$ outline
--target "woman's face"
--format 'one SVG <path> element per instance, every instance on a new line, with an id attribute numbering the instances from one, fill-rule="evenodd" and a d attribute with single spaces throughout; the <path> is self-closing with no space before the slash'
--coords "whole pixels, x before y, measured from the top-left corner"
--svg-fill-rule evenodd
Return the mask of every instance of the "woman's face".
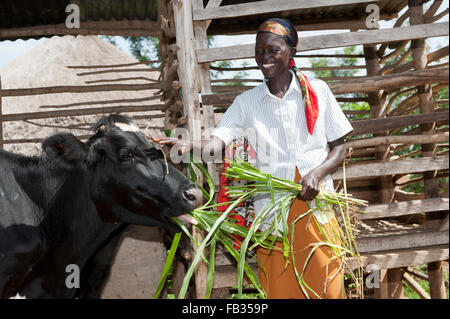
<path id="1" fill-rule="evenodd" d="M 265 32 L 261 32 L 256 36 L 255 55 L 255 60 L 264 77 L 269 79 L 281 74 L 289 70 L 289 61 L 295 54 L 295 49 L 288 46 L 284 40 L 271 33 Z"/>

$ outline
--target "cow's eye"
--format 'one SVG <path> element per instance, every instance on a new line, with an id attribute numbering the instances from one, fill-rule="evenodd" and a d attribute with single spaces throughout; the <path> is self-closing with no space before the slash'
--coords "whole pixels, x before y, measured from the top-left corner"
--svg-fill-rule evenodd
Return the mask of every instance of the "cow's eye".
<path id="1" fill-rule="evenodd" d="M 136 158 L 136 154 L 132 151 L 124 151 L 123 153 L 122 151 L 121 157 L 120 155 L 121 160 L 126 161 L 134 160 Z"/>

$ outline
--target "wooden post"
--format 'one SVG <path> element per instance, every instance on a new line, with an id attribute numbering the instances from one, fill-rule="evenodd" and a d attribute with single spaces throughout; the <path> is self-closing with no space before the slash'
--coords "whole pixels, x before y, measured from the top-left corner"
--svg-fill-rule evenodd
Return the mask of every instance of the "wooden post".
<path id="1" fill-rule="evenodd" d="M 403 297 L 402 273 L 401 269 L 388 269 L 386 275 L 386 281 L 380 281 L 380 288 L 375 288 L 376 290 L 380 290 L 377 294 L 383 295 L 381 290 L 386 291 L 387 289 L 387 298 L 396 299 Z M 367 94 L 370 107 L 370 112 L 371 118 L 385 118 L 386 116 L 387 96 L 384 90 Z M 376 45 L 364 45 L 364 53 L 366 64 L 367 76 L 378 76 L 380 72 L 380 62 L 378 57 Z M 378 177 L 378 187 L 380 196 L 379 201 L 381 203 L 389 203 L 392 201 L 394 193 L 392 175 Z M 385 161 L 389 159 L 390 145 L 379 145 L 375 147 L 375 158 L 379 161 Z M 380 133 L 375 133 L 373 137 L 382 137 L 388 135 L 388 130 Z M 387 285 L 387 287 L 383 287 L 383 285 Z"/>
<path id="2" fill-rule="evenodd" d="M 430 263 L 428 265 L 431 298 L 442 299 L 446 298 L 441 261 Z M 426 68 L 427 64 L 427 57 L 425 49 L 425 39 L 412 40 L 411 44 L 414 64 L 416 70 L 421 70 Z M 417 87 L 419 98 L 421 113 L 433 113 L 433 108 L 432 93 L 430 84 Z M 410 19 L 410 25 L 424 24 L 423 7 L 422 0 L 408 0 Z M 434 177 L 434 172 L 424 172 L 424 186 L 426 198 L 430 198 L 439 197 L 439 190 L 436 179 Z M 422 157 L 433 157 L 435 149 L 435 144 L 421 144 Z M 435 130 L 435 123 L 421 125 L 422 134 L 433 134 Z M 428 213 L 426 219 L 439 219 L 442 213 Z"/>
<path id="3" fill-rule="evenodd" d="M 381 91 L 370 93 L 368 95 L 368 100 L 370 107 L 370 112 L 371 118 L 386 118 L 386 113 L 387 99 L 385 90 L 379 90 Z M 366 63 L 367 76 L 375 76 L 379 75 L 380 67 L 380 63 L 378 58 L 376 46 L 374 45 L 364 45 L 364 51 Z M 381 203 L 390 203 L 393 198 L 393 187 L 392 176 L 384 176 L 379 178 L 380 200 Z M 389 156 L 390 147 L 385 145 L 375 146 L 375 154 L 376 160 L 383 161 L 388 160 Z M 379 133 L 375 133 L 373 137 L 383 136 L 388 136 L 388 131 Z"/>
<path id="4" fill-rule="evenodd" d="M 192 0 L 173 0 L 173 4 L 174 20 L 175 24 L 177 45 L 179 47 L 177 54 L 179 65 L 178 73 L 182 89 L 182 98 L 184 114 L 187 118 L 187 128 L 189 132 L 191 140 L 201 140 L 201 116 L 198 89 L 198 71 L 193 24 L 192 7 Z M 202 261 L 200 261 L 194 272 L 195 276 L 196 298 L 204 298 L 206 290 L 207 274 L 207 265 Z M 201 231 L 197 228 L 193 227 L 193 237 L 201 243 L 202 237 Z M 202 186 L 201 173 L 197 170 L 198 182 Z M 194 154 L 199 160 L 202 154 L 196 154 L 194 149 Z M 197 246 L 192 243 L 193 250 L 196 251 Z"/>
<path id="5" fill-rule="evenodd" d="M 1 81 L 1 76 L 0 78 L 0 149 L 3 149 L 3 123 L 2 106 L 2 98 Z"/>
<path id="6" fill-rule="evenodd" d="M 209 20 L 194 22 L 195 40 L 197 49 L 207 49 L 208 47 L 207 31 L 209 24 Z M 208 94 L 212 92 L 209 63 L 198 63 L 200 85 L 202 94 Z M 202 111 L 204 123 L 204 128 L 209 134 L 215 126 L 214 113 L 213 105 L 210 105 L 202 103 Z M 219 186 L 219 176 L 216 170 L 216 165 L 210 161 L 207 165 L 208 171 L 214 181 L 216 188 Z M 199 9 L 203 9 L 203 0 L 194 0 L 193 4 L 194 6 L 194 10 Z M 219 6 L 221 2 L 216 0 L 208 3 L 208 7 Z M 205 138 L 209 138 L 209 136 L 205 136 Z"/>
<path id="7" fill-rule="evenodd" d="M 388 278 L 387 269 L 380 269 L 379 271 L 380 275 L 379 282 L 380 288 L 378 288 L 374 289 L 374 298 L 377 299 L 387 299 L 389 298 L 388 289 Z"/>

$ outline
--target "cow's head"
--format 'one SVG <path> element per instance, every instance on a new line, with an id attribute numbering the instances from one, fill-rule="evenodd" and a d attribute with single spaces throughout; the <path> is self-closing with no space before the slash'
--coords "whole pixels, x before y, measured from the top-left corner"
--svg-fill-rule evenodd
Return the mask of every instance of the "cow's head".
<path id="1" fill-rule="evenodd" d="M 101 119 L 93 128 L 97 132 L 85 144 L 71 134 L 58 134 L 48 138 L 43 143 L 43 149 L 47 156 L 57 161 L 69 169 L 79 169 L 86 170 L 89 174 L 91 182 L 91 195 L 104 220 L 114 220 L 134 224 L 154 226 L 169 226 L 173 216 L 178 216 L 182 221 L 193 222 L 189 215 L 185 214 L 201 204 L 202 194 L 189 179 L 165 161 L 164 154 L 158 145 L 151 142 L 134 126 L 128 118 L 120 115 L 115 114 Z"/>

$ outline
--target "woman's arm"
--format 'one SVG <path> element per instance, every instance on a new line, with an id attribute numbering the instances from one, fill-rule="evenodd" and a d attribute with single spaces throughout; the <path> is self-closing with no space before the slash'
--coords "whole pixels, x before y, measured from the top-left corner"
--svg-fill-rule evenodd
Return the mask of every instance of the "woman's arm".
<path id="1" fill-rule="evenodd" d="M 327 175 L 331 173 L 338 167 L 342 164 L 345 158 L 346 152 L 344 137 L 342 137 L 334 141 L 328 143 L 330 151 L 327 157 L 324 162 L 309 172 L 306 176 L 302 177 L 298 183 L 304 187 L 298 196 L 298 199 L 303 200 L 313 200 L 317 196 L 320 191 L 320 181 Z"/>
<path id="2" fill-rule="evenodd" d="M 202 154 L 202 158 L 206 160 L 211 157 L 215 154 L 221 154 L 225 148 L 225 143 L 219 138 L 215 136 L 211 136 L 210 140 L 194 141 L 189 141 L 163 137 L 164 138 L 152 138 L 152 141 L 161 145 L 165 145 L 170 146 L 177 147 L 177 152 L 180 156 L 186 152 L 192 151 L 193 149 L 198 151 Z M 210 156 L 204 156 L 209 155 Z"/>

